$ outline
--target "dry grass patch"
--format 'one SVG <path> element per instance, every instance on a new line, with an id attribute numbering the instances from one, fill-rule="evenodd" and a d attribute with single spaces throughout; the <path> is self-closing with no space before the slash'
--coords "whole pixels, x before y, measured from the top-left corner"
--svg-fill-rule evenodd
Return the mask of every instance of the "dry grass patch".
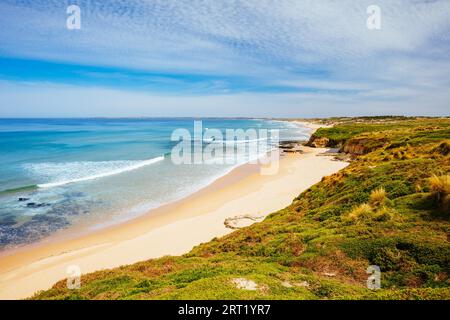
<path id="1" fill-rule="evenodd" d="M 365 220 L 369 219 L 373 217 L 374 212 L 372 208 L 369 204 L 365 203 L 364 203 L 355 208 L 348 214 L 348 218 L 353 221 L 360 220 Z"/>
<path id="2" fill-rule="evenodd" d="M 450 175 L 439 176 L 433 175 L 429 180 L 429 185 L 431 193 L 433 197 L 440 207 L 442 209 L 447 213 L 450 213 Z"/>
<path id="3" fill-rule="evenodd" d="M 381 187 L 377 189 L 372 191 L 370 195 L 369 203 L 370 205 L 371 206 L 375 208 L 379 208 L 383 206 L 386 202 L 387 198 L 386 191 L 384 190 L 385 189 Z"/>

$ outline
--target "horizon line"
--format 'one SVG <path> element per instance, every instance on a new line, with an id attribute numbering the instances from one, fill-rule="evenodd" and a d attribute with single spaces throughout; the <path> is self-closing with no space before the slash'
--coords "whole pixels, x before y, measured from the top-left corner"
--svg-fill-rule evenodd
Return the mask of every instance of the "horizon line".
<path id="1" fill-rule="evenodd" d="M 390 118 L 388 117 L 397 118 L 450 118 L 450 115 L 446 116 L 438 116 L 416 115 L 409 116 L 403 115 L 396 115 L 363 115 L 341 116 L 306 117 L 297 116 L 287 117 L 256 117 L 234 116 L 204 116 L 206 117 L 198 116 L 116 116 L 118 117 L 113 116 L 105 117 L 107 116 L 77 117 L 36 117 L 32 116 L 28 117 L 1 117 L 0 115 L 0 120 L 33 120 L 46 119 L 50 120 L 67 119 L 106 119 L 104 120 L 111 119 L 250 119 L 255 120 L 259 119 L 264 120 L 272 120 L 295 119 L 319 119 L 342 118 Z"/>

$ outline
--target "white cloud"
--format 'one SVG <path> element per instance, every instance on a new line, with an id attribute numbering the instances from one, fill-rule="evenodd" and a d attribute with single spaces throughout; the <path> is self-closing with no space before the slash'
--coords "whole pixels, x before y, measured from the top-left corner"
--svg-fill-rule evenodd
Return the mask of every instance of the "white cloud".
<path id="1" fill-rule="evenodd" d="M 20 6 L 11 1 L 0 4 L 2 15 L 0 36 L 3 52 L 11 54 L 98 64 L 102 63 L 152 69 L 173 69 L 227 71 L 231 65 L 246 66 L 242 61 L 251 62 L 257 67 L 261 64 L 333 63 L 348 59 L 362 60 L 381 54 L 388 50 L 413 52 L 440 35 L 448 34 L 450 26 L 450 1 L 376 1 L 382 9 L 382 30 L 373 32 L 366 28 L 366 8 L 373 0 L 355 1 L 351 0 L 331 1 L 318 0 L 290 1 L 249 0 L 237 1 L 154 0 L 150 1 L 80 1 L 83 26 L 81 31 L 70 31 L 65 28 L 66 15 L 64 1 L 31 1 L 25 6 Z"/>
<path id="2" fill-rule="evenodd" d="M 420 102 L 434 104 L 433 97 L 444 97 L 450 86 L 450 65 L 448 59 L 450 48 L 450 2 L 446 0 L 425 1 L 415 0 L 342 0 L 338 1 L 324 0 L 235 0 L 231 1 L 169 0 L 112 0 L 108 1 L 74 0 L 69 3 L 79 3 L 82 10 L 82 31 L 70 31 L 65 28 L 66 2 L 55 0 L 16 1 L 6 0 L 0 3 L 0 55 L 95 65 L 102 65 L 172 73 L 192 74 L 199 73 L 221 76 L 245 76 L 257 85 L 283 85 L 293 88 L 309 87 L 320 90 L 359 91 L 356 95 L 344 98 L 359 101 L 361 96 L 373 100 L 379 98 L 392 99 L 392 114 L 402 108 L 398 100 L 409 101 L 413 98 L 425 97 L 414 102 L 416 109 Z M 366 28 L 367 6 L 375 3 L 382 8 L 382 30 L 370 31 Z M 325 100 L 332 106 L 341 107 L 339 91 Z M 226 83 L 218 81 L 216 85 L 227 91 Z M 314 93 L 311 103 L 320 98 Z"/>

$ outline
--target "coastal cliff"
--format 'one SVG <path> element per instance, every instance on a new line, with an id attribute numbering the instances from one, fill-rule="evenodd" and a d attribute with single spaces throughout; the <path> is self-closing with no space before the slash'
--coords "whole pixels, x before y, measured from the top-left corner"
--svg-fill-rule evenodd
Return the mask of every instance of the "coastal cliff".
<path id="1" fill-rule="evenodd" d="M 380 139 L 367 138 L 363 137 L 359 138 L 352 138 L 346 141 L 339 141 L 331 140 L 326 137 L 318 137 L 313 134 L 309 140 L 306 145 L 311 147 L 320 148 L 338 148 L 340 152 L 347 153 L 351 155 L 362 155 L 367 154 L 381 147 L 385 146 L 388 142 L 388 140 L 384 138 Z"/>
<path id="2" fill-rule="evenodd" d="M 311 147 L 320 148 L 333 147 L 332 144 L 328 138 L 324 137 L 317 137 L 313 134 L 310 138 L 306 145 Z"/>

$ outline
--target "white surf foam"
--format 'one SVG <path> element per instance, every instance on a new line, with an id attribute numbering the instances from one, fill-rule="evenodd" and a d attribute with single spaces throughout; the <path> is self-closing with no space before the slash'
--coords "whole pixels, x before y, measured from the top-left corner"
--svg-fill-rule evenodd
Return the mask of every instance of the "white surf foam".
<path id="1" fill-rule="evenodd" d="M 141 168 L 164 160 L 164 156 L 160 156 L 152 159 L 137 161 L 101 161 L 97 162 L 91 161 L 86 161 L 59 163 L 44 163 L 28 164 L 24 167 L 37 178 L 48 182 L 38 184 L 38 188 L 48 188 L 61 186 L 74 183 L 98 179 L 127 172 Z"/>

